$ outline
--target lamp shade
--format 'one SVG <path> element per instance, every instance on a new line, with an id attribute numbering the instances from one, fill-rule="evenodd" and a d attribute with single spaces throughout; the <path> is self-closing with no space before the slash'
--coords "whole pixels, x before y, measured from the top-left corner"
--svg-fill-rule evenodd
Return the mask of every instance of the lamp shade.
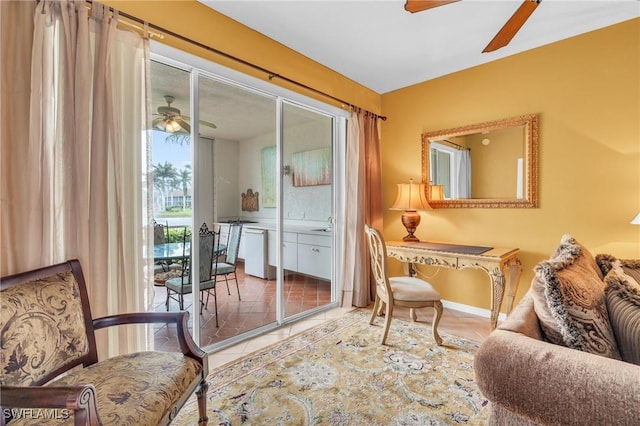
<path id="1" fill-rule="evenodd" d="M 432 209 L 427 200 L 426 195 L 426 184 L 417 184 L 410 180 L 410 183 L 397 184 L 398 190 L 397 197 L 391 209 L 396 210 L 412 211 L 423 210 L 430 210 Z"/>
<path id="2" fill-rule="evenodd" d="M 429 200 L 444 200 L 444 186 L 442 185 L 429 185 Z"/>
<path id="3" fill-rule="evenodd" d="M 630 223 L 636 225 L 640 225 L 640 213 L 638 213 L 632 220 Z"/>

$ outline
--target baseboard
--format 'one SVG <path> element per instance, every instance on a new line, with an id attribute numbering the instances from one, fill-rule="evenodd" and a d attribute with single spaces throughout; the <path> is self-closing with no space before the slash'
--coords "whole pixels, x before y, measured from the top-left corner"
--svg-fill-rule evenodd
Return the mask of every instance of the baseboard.
<path id="1" fill-rule="evenodd" d="M 479 316 L 483 317 L 490 318 L 491 311 L 489 309 L 485 309 L 450 301 L 442 300 L 443 306 L 450 309 Z M 506 319 L 506 313 L 500 313 L 498 318 L 500 322 Z"/>

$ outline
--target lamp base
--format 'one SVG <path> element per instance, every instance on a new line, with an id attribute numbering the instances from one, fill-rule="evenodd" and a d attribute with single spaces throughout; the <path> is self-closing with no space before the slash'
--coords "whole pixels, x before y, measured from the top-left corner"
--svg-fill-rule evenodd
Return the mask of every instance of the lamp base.
<path id="1" fill-rule="evenodd" d="M 403 241 L 416 242 L 420 241 L 414 234 L 415 231 L 421 220 L 420 215 L 415 211 L 405 211 L 401 217 L 402 222 L 406 229 L 409 234 L 403 237 Z"/>

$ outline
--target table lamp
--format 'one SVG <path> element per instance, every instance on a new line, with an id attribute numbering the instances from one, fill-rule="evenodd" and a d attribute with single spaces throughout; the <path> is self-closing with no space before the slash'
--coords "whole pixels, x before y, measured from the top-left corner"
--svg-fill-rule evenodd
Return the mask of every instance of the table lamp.
<path id="1" fill-rule="evenodd" d="M 444 200 L 444 186 L 442 185 L 438 185 L 430 184 L 429 187 L 429 200 Z"/>
<path id="2" fill-rule="evenodd" d="M 403 241 L 412 241 L 416 242 L 420 241 L 414 234 L 421 220 L 420 215 L 416 212 L 419 210 L 430 210 L 432 209 L 427 200 L 425 190 L 427 185 L 414 183 L 411 178 L 409 183 L 397 184 L 398 188 L 398 193 L 397 198 L 391 208 L 393 210 L 404 210 L 402 217 L 402 222 L 408 233 L 403 239 Z"/>

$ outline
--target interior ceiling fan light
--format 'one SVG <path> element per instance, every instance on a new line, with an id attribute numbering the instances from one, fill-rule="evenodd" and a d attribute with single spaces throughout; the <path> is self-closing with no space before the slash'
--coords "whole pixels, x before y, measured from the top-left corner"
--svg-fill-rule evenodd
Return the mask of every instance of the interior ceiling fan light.
<path id="1" fill-rule="evenodd" d="M 187 120 L 191 119 L 187 116 L 181 115 L 181 111 L 175 107 L 171 106 L 175 99 L 172 95 L 165 95 L 164 98 L 167 103 L 167 106 L 159 106 L 156 113 L 152 114 L 159 117 L 154 119 L 152 125 L 161 130 L 168 133 L 174 133 L 178 132 L 188 134 L 191 132 L 191 126 Z M 218 127 L 213 123 L 202 120 L 198 120 L 201 125 L 215 129 Z"/>
<path id="2" fill-rule="evenodd" d="M 182 128 L 175 120 L 171 119 L 166 122 L 165 127 L 165 131 L 171 133 L 173 133 L 182 130 Z"/>

